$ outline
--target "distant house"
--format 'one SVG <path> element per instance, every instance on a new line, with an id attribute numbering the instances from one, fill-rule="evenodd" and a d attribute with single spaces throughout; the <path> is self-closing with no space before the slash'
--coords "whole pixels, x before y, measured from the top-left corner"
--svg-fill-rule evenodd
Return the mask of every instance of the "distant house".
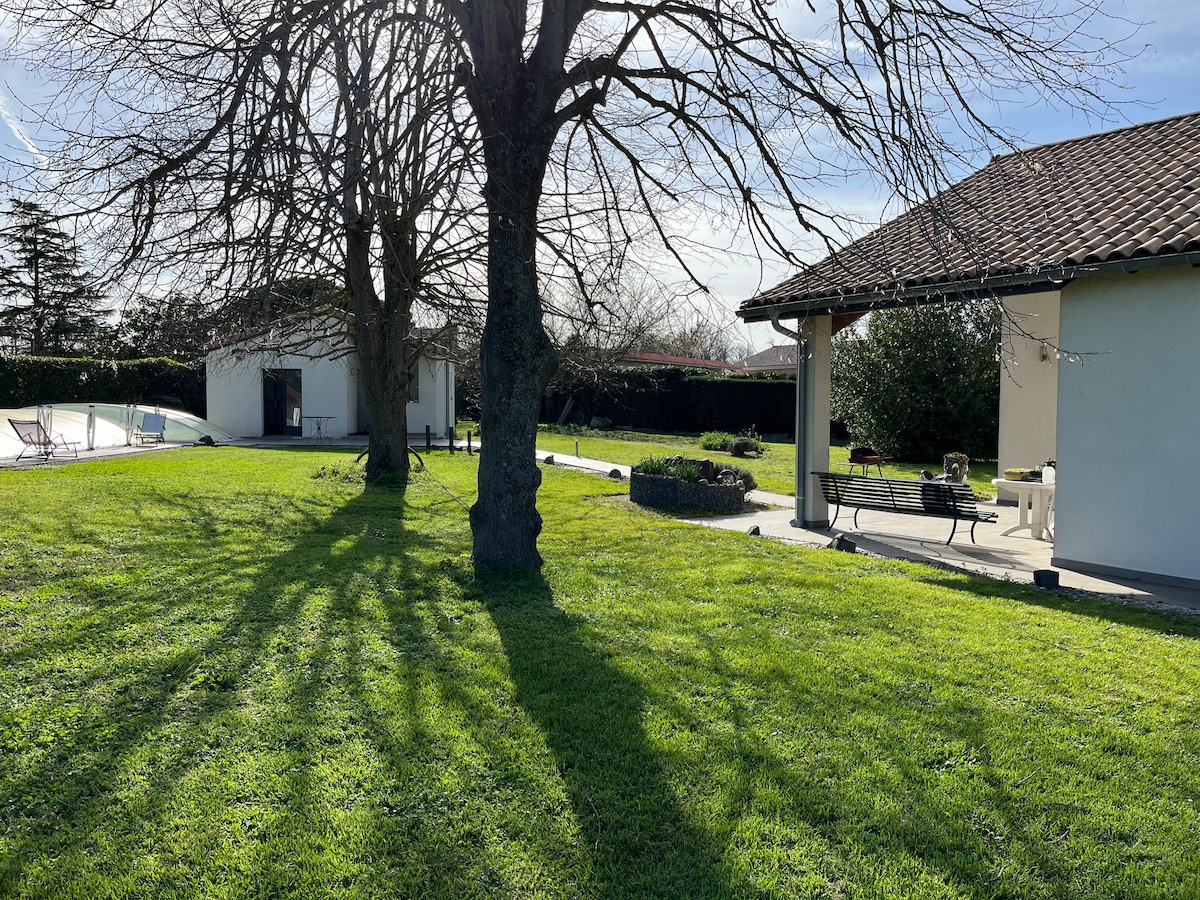
<path id="1" fill-rule="evenodd" d="M 735 364 L 722 360 L 710 360 L 638 351 L 628 351 L 621 358 L 622 363 L 629 366 L 642 367 L 659 366 L 685 368 L 728 374 L 739 371 L 739 367 Z"/>
<path id="2" fill-rule="evenodd" d="M 838 328 L 834 318 L 880 308 L 997 297 L 1009 312 L 1001 395 L 999 449 L 1001 470 L 1058 458 L 1054 563 L 1058 567 L 1200 587 L 1200 555 L 1194 552 L 1195 515 L 1200 506 L 1200 474 L 1195 463 L 1200 440 L 1200 408 L 1195 397 L 1200 371 L 1200 112 L 1000 155 L 970 177 L 782 283 L 744 302 L 738 313 L 745 321 L 796 320 L 807 341 L 804 449 L 808 472 L 829 452 L 816 423 L 828 415 L 830 335 Z M 804 491 L 802 518 L 813 523 L 828 518 L 824 502 L 809 484 Z"/>
<path id="3" fill-rule="evenodd" d="M 358 357 L 341 317 L 330 315 L 282 324 L 261 334 L 226 341 L 208 352 L 206 384 L 208 420 L 242 437 L 311 435 L 315 416 L 323 418 L 322 431 L 333 438 L 370 431 L 370 419 L 361 384 L 361 370 Z M 412 373 L 407 425 L 411 434 L 423 435 L 427 424 L 435 437 L 446 437 L 455 420 L 454 365 L 446 350 L 433 341 L 419 357 Z"/>
<path id="4" fill-rule="evenodd" d="M 796 370 L 796 344 L 786 344 L 773 346 L 745 358 L 738 364 L 740 371 L 749 374 L 776 372 L 794 374 Z"/>

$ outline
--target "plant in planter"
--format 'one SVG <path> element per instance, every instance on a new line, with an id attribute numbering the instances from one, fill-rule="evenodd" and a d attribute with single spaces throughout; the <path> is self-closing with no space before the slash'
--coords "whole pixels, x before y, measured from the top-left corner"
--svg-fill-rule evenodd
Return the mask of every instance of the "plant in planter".
<path id="1" fill-rule="evenodd" d="M 679 457 L 658 458 L 651 456 L 645 458 L 634 467 L 634 471 L 649 475 L 677 478 L 690 483 L 698 483 L 701 479 L 701 469 L 696 463 Z"/>
<path id="2" fill-rule="evenodd" d="M 950 482 L 966 484 L 969 470 L 969 457 L 961 452 L 952 452 L 944 455 L 944 471 Z"/>
<path id="3" fill-rule="evenodd" d="M 741 512 L 747 487 L 729 471 L 722 484 L 720 476 L 727 473 L 708 460 L 688 460 L 681 457 L 663 458 L 648 457 L 632 468 L 630 483 L 630 497 L 633 502 L 655 508 L 682 509 L 727 512 Z"/>

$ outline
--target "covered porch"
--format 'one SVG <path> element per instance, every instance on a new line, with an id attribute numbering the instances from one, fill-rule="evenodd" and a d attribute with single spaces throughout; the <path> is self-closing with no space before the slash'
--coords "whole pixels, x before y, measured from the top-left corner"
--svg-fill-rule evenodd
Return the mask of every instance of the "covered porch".
<path id="1" fill-rule="evenodd" d="M 745 322 L 768 322 L 802 340 L 796 521 L 819 526 L 829 517 L 808 473 L 825 467 L 830 324 L 840 314 L 944 302 L 1002 302 L 1033 358 L 1002 379 L 1025 392 L 1021 403 L 1001 403 L 999 468 L 1025 468 L 1052 455 L 1058 460 L 1053 566 L 1104 577 L 1150 580 L 1200 591 L 1200 557 L 1195 552 L 1195 514 L 1200 505 L 1200 480 L 1193 464 L 1200 435 L 1194 392 L 1200 369 L 1194 341 L 1200 330 L 1200 153 L 1200 113 L 1191 113 L 996 156 L 985 167 L 743 303 L 737 312 Z M 1028 309 L 1050 302 L 1054 310 Z"/>

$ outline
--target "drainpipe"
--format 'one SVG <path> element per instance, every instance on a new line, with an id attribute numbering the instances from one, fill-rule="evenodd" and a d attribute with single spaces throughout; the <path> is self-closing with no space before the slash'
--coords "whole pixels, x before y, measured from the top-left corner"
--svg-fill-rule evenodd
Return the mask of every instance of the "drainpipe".
<path id="1" fill-rule="evenodd" d="M 804 401 L 806 389 L 805 373 L 806 369 L 805 362 L 806 346 L 801 333 L 787 328 L 779 322 L 778 314 L 771 314 L 770 321 L 772 327 L 779 333 L 796 341 L 796 398 L 795 431 L 795 517 L 791 523 L 793 527 L 804 527 L 804 508 L 806 497 L 807 473 L 806 448 L 807 440 Z"/>

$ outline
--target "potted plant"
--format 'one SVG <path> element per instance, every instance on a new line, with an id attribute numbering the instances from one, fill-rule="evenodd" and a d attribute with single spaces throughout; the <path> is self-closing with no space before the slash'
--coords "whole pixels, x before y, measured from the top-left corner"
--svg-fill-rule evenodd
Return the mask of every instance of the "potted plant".
<path id="1" fill-rule="evenodd" d="M 969 470 L 969 457 L 965 454 L 958 452 L 944 454 L 944 472 L 949 481 L 962 484 L 966 483 Z"/>

